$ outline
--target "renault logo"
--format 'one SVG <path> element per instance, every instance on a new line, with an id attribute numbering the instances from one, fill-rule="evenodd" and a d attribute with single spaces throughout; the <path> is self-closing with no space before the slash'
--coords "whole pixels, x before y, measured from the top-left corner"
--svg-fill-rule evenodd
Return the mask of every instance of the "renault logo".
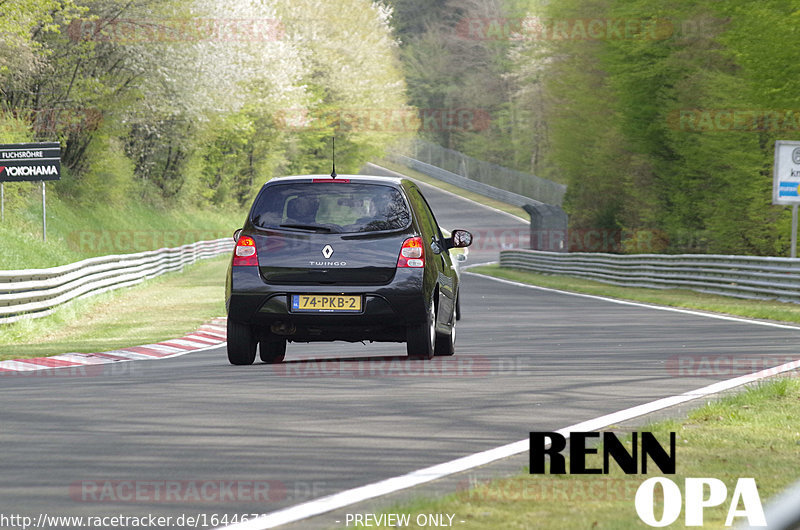
<path id="1" fill-rule="evenodd" d="M 333 247 L 332 249 L 331 245 L 327 245 L 322 249 L 322 253 L 325 258 L 325 259 L 329 259 L 332 255 L 334 252 Z"/>

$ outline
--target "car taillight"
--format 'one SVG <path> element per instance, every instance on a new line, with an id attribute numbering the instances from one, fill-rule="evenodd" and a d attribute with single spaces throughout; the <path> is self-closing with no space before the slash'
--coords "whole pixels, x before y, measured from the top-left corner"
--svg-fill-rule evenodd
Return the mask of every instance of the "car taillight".
<path id="1" fill-rule="evenodd" d="M 258 266 L 258 260 L 254 238 L 247 236 L 240 236 L 236 244 L 232 266 Z"/>
<path id="2" fill-rule="evenodd" d="M 410 267 L 411 268 L 419 268 L 424 267 L 424 252 L 422 238 L 420 237 L 413 237 L 405 240 L 401 248 L 397 264 L 398 268 Z"/>

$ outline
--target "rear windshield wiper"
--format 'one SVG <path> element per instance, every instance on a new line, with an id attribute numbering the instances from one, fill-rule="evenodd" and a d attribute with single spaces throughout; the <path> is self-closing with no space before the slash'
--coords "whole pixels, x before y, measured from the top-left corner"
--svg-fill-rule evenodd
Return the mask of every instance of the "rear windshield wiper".
<path id="1" fill-rule="evenodd" d="M 291 224 L 281 224 L 280 227 L 283 228 L 287 228 L 304 230 L 329 233 L 333 231 L 330 227 L 315 225 Z"/>

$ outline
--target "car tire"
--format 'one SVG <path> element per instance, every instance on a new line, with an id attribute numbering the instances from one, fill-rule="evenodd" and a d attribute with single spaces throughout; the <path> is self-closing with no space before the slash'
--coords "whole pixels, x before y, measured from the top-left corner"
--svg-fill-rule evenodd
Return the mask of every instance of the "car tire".
<path id="1" fill-rule="evenodd" d="M 254 362 L 255 358 L 257 342 L 252 327 L 248 325 L 228 319 L 227 324 L 227 347 L 228 359 L 231 365 L 250 365 Z"/>
<path id="2" fill-rule="evenodd" d="M 427 314 L 425 323 L 411 326 L 407 330 L 407 353 L 409 358 L 426 359 L 424 360 L 433 359 L 436 339 L 435 323 L 436 323 L 435 307 L 433 301 L 431 301 Z"/>
<path id="3" fill-rule="evenodd" d="M 265 363 L 273 364 L 282 362 L 284 360 L 287 344 L 286 339 L 279 339 L 277 340 L 262 340 L 259 344 L 259 351 L 260 359 Z"/>
<path id="4" fill-rule="evenodd" d="M 437 333 L 434 351 L 435 356 L 452 356 L 455 352 L 456 328 L 456 322 L 454 318 L 451 328 L 450 333 L 443 335 Z"/>
<path id="5" fill-rule="evenodd" d="M 460 295 L 457 294 L 456 298 L 455 311 L 455 320 L 461 320 L 462 315 L 461 312 Z"/>

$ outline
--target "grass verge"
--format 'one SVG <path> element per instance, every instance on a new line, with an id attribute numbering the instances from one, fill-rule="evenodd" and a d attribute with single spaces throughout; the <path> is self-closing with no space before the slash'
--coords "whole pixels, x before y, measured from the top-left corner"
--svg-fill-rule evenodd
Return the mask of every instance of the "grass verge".
<path id="1" fill-rule="evenodd" d="M 717 507 L 706 508 L 703 528 L 723 528 L 737 480 L 747 476 L 755 479 L 762 502 L 780 492 L 800 477 L 797 461 L 800 432 L 796 419 L 800 413 L 800 380 L 783 378 L 753 386 L 738 394 L 713 402 L 691 412 L 685 420 L 660 422 L 639 429 L 653 432 L 661 444 L 668 447 L 669 433 L 675 432 L 677 474 L 669 476 L 680 488 L 684 497 L 684 479 L 713 477 L 722 480 L 728 491 L 727 500 Z M 434 500 L 423 500 L 391 508 L 384 513 L 409 514 L 413 524 L 419 514 L 454 514 L 454 526 L 465 530 L 507 528 L 566 529 L 586 528 L 609 529 L 650 528 L 640 520 L 635 510 L 634 497 L 639 486 L 649 476 L 660 476 L 658 469 L 647 475 L 624 475 L 612 463 L 610 475 L 529 475 L 525 469 L 520 475 L 476 484 L 471 488 Z M 587 458 L 587 467 L 602 468 L 602 451 Z M 670 528 L 684 528 L 685 510 Z M 661 517 L 661 505 L 655 507 L 655 517 Z M 408 528 L 424 528 L 411 524 Z M 740 517 L 735 522 L 747 521 Z"/>
<path id="2" fill-rule="evenodd" d="M 169 273 L 135 286 L 75 301 L 61 307 L 52 315 L 38 319 L 27 320 L 0 326 L 0 360 L 27 358 L 73 352 L 91 353 L 157 342 L 181 336 L 196 329 L 201 323 L 225 314 L 224 299 L 225 276 L 229 259 L 228 255 L 201 261 L 185 268 L 183 272 Z"/>
<path id="3" fill-rule="evenodd" d="M 471 267 L 468 271 L 527 284 L 568 291 L 661 305 L 706 311 L 759 319 L 800 323 L 800 304 L 771 301 L 740 299 L 679 289 L 670 289 L 666 290 L 618 286 L 574 277 L 534 273 L 516 269 L 502 268 L 498 265 Z"/>
<path id="4" fill-rule="evenodd" d="M 527 222 L 530 221 L 530 217 L 523 209 L 464 189 L 426 175 L 402 165 L 385 160 L 380 160 L 376 164 L 396 172 L 401 173 L 419 181 L 455 194 L 478 203 L 506 212 L 518 217 Z"/>
<path id="5" fill-rule="evenodd" d="M 47 201 L 47 242 L 42 241 L 41 205 L 30 201 L 16 207 L 6 209 L 4 222 L 0 223 L 0 270 L 10 270 L 54 267 L 96 256 L 133 253 L 167 247 L 174 247 L 198 241 L 228 237 L 241 226 L 246 214 L 244 210 L 201 209 L 188 207 L 158 208 L 133 200 L 120 207 L 101 203 L 88 205 L 66 201 L 53 194 Z M 26 183 L 5 183 L 10 184 L 30 184 Z"/>

